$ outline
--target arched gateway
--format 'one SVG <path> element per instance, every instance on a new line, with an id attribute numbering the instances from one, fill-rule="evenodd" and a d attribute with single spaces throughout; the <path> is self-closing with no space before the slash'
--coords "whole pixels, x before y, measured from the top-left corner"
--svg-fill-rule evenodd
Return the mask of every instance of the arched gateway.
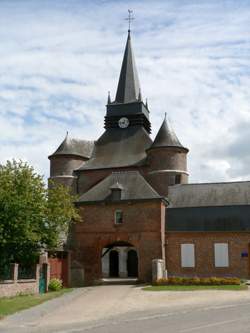
<path id="1" fill-rule="evenodd" d="M 134 277 L 134 278 L 138 277 L 138 256 L 137 251 L 132 244 L 125 242 L 117 242 L 109 245 L 103 248 L 102 253 L 102 276 L 106 278 L 109 277 L 120 277 L 118 278 Z"/>

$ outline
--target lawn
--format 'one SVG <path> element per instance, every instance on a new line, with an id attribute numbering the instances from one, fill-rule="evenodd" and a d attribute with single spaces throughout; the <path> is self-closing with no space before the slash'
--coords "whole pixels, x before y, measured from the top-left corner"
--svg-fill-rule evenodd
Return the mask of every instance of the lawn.
<path id="1" fill-rule="evenodd" d="M 0 298 L 0 319 L 6 316 L 14 313 L 34 306 L 40 304 L 44 302 L 60 296 L 64 294 L 73 290 L 73 289 L 68 288 L 70 289 L 63 289 L 59 291 L 49 292 L 44 294 L 30 295 L 26 295 L 11 297 L 6 297 Z"/>
<path id="2" fill-rule="evenodd" d="M 240 285 L 217 285 L 219 286 L 211 285 L 176 285 L 156 286 L 150 286 L 143 288 L 143 290 L 148 291 L 185 291 L 204 290 L 231 290 L 236 291 L 247 290 L 248 288 L 246 285 L 242 284 Z"/>

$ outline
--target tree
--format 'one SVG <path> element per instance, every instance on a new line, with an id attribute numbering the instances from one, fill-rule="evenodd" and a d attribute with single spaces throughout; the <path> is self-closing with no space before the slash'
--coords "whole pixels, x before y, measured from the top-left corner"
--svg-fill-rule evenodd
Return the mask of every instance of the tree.
<path id="1" fill-rule="evenodd" d="M 0 165 L 0 266 L 13 262 L 28 263 L 34 263 L 42 249 L 52 249 L 58 246 L 62 235 L 66 233 L 71 222 L 79 217 L 76 209 L 73 203 L 74 199 L 67 188 L 62 185 L 52 184 L 48 187 L 46 187 L 42 177 L 35 172 L 33 168 L 26 163 L 14 160 L 8 162 L 4 165 Z"/>

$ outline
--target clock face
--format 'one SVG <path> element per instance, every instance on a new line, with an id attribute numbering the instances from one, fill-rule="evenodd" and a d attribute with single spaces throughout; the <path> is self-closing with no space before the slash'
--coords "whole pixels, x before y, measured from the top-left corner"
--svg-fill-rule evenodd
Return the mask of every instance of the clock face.
<path id="1" fill-rule="evenodd" d="M 129 126 L 129 122 L 128 118 L 124 117 L 123 117 L 119 119 L 118 124 L 120 128 L 127 128 Z"/>

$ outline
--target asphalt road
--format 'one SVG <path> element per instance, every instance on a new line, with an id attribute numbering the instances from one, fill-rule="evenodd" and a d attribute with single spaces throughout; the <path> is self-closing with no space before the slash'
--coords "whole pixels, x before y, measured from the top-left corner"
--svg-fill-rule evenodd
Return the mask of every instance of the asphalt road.
<path id="1" fill-rule="evenodd" d="M 0 322 L 0 333 L 7 333 L 126 333 L 186 333 L 191 332 L 214 333 L 250 333 L 250 290 L 237 292 L 213 291 L 183 292 L 146 292 L 131 286 L 102 286 L 104 287 L 85 288 L 76 290 L 72 293 L 9 317 Z"/>
<path id="2" fill-rule="evenodd" d="M 74 330 L 65 331 L 65 333 L 78 333 L 82 332 L 97 333 L 129 333 L 127 332 L 136 333 L 199 333 L 250 333 L 250 303 L 242 303 L 237 303 L 214 307 L 196 308 L 170 312 L 165 312 L 161 310 L 157 312 L 153 311 L 145 313 L 139 313 L 121 318 L 115 318 L 111 321 L 90 326 L 83 328 L 78 327 Z"/>

